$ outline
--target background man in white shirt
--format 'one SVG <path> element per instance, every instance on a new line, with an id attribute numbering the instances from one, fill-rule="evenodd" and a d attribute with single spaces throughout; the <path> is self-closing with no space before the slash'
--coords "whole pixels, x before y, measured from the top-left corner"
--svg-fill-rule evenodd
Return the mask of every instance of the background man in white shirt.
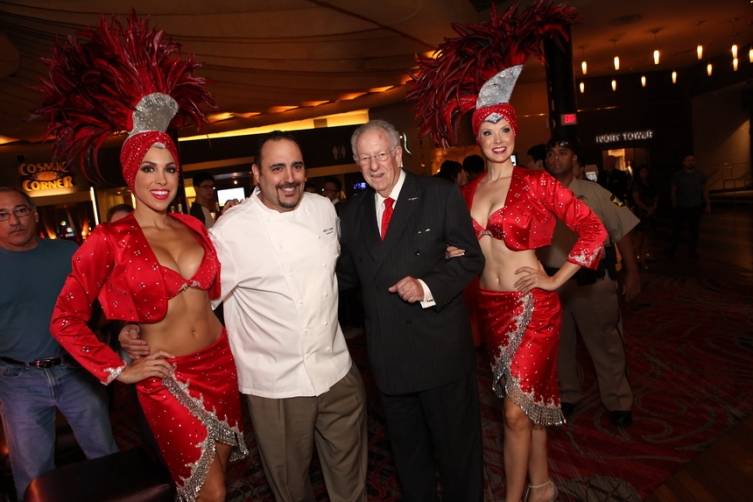
<path id="1" fill-rule="evenodd" d="M 337 218 L 333 204 L 322 196 L 304 192 L 305 166 L 300 148 L 291 136 L 275 131 L 261 140 L 253 170 L 257 188 L 251 197 L 225 213 L 209 231 L 221 263 L 222 297 L 227 331 L 238 371 L 239 389 L 246 397 L 265 473 L 277 501 L 314 501 L 309 479 L 309 466 L 315 443 L 331 502 L 366 501 L 367 440 L 364 386 L 357 368 L 352 362 L 337 317 L 338 290 L 335 267 L 339 252 Z"/>

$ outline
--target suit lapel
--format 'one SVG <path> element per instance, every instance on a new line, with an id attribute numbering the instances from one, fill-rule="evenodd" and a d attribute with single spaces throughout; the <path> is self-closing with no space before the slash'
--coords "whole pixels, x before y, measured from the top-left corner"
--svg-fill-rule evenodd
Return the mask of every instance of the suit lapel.
<path id="1" fill-rule="evenodd" d="M 380 237 L 378 227 L 376 220 L 376 214 L 374 198 L 375 198 L 374 191 L 370 189 L 363 195 L 361 209 L 361 217 L 356 220 L 360 224 L 360 230 L 357 232 L 372 258 L 376 261 L 380 261 L 382 253 L 383 244 Z"/>
<path id="2" fill-rule="evenodd" d="M 421 191 L 415 176 L 406 172 L 406 176 L 405 181 L 399 195 L 386 237 L 382 246 L 383 250 L 382 259 L 396 246 L 401 243 L 405 244 L 405 232 L 413 227 L 409 224 L 414 220 L 414 216 L 421 203 Z"/>

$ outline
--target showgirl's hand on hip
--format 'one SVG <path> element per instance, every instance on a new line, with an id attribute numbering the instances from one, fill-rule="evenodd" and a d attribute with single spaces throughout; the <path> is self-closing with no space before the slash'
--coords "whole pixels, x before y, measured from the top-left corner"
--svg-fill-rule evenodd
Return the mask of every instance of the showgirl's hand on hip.
<path id="1" fill-rule="evenodd" d="M 174 369 L 166 359 L 172 357 L 168 352 L 160 351 L 154 354 L 134 360 L 130 363 L 118 377 L 117 380 L 127 384 L 136 383 L 151 377 L 164 378 L 170 376 Z"/>
<path id="2" fill-rule="evenodd" d="M 555 291 L 558 287 L 554 278 L 550 276 L 541 268 L 536 268 L 525 266 L 518 268 L 515 272 L 516 276 L 519 276 L 514 285 L 519 292 L 529 293 L 532 289 L 537 288 L 548 291 Z"/>

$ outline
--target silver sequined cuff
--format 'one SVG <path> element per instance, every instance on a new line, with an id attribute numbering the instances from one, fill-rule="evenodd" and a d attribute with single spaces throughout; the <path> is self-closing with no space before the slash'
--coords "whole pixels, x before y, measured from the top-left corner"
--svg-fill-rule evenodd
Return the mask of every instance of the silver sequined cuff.
<path id="1" fill-rule="evenodd" d="M 125 363 L 121 366 L 116 368 L 104 368 L 108 375 L 107 379 L 103 382 L 105 386 L 108 385 L 113 381 L 124 371 L 127 366 Z"/>

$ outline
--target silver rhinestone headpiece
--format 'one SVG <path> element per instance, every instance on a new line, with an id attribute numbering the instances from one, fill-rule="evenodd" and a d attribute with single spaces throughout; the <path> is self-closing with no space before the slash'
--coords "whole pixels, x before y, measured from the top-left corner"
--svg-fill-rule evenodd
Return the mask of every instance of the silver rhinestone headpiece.
<path id="1" fill-rule="evenodd" d="M 476 109 L 502 103 L 509 103 L 511 95 L 517 80 L 522 70 L 522 65 L 517 65 L 508 68 L 496 74 L 483 85 L 476 100 Z"/>
<path id="2" fill-rule="evenodd" d="M 129 138 L 140 133 L 150 131 L 158 131 L 165 132 L 168 128 L 170 123 L 178 111 L 178 104 L 171 96 L 161 93 L 152 93 L 141 98 L 136 107 L 133 113 L 133 127 L 128 136 Z"/>

